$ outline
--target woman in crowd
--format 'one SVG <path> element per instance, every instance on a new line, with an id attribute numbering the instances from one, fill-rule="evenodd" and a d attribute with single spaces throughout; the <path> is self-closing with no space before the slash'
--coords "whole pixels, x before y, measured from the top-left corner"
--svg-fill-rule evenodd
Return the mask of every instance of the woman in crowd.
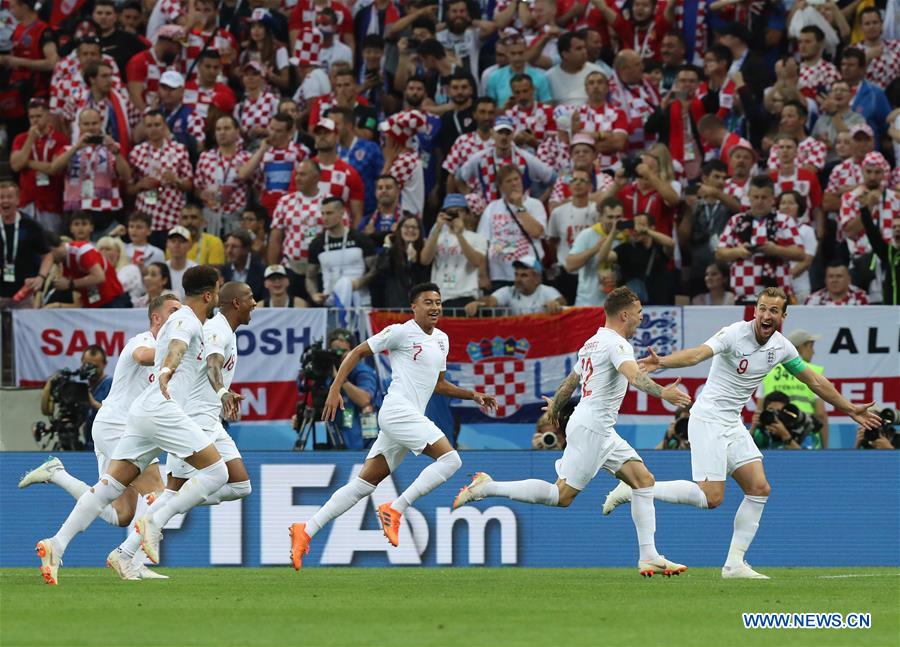
<path id="1" fill-rule="evenodd" d="M 171 276 L 169 268 L 167 264 L 162 262 L 154 262 L 145 267 L 143 274 L 143 286 L 146 293 L 133 302 L 135 307 L 146 307 L 150 301 L 165 292 L 172 290 Z"/>
<path id="2" fill-rule="evenodd" d="M 727 267 L 712 262 L 706 269 L 704 279 L 708 292 L 697 295 L 692 299 L 692 305 L 734 305 L 735 301 L 735 297 L 734 293 L 728 290 L 727 279 L 729 272 Z"/>
<path id="3" fill-rule="evenodd" d="M 240 221 L 242 229 L 249 232 L 252 238 L 251 252 L 261 258 L 266 258 L 268 246 L 268 234 L 266 230 L 267 217 L 267 213 L 265 209 L 261 207 L 249 207 L 243 211 Z"/>
<path id="4" fill-rule="evenodd" d="M 376 276 L 377 285 L 373 300 L 380 308 L 405 308 L 409 306 L 409 290 L 413 285 L 430 281 L 430 264 L 422 264 L 422 250 L 424 246 L 421 224 L 415 215 L 404 215 L 399 221 L 396 231 L 385 238 L 386 249 L 377 259 L 378 272 Z"/>
<path id="5" fill-rule="evenodd" d="M 811 287 L 809 271 L 817 252 L 818 243 L 816 237 L 814 228 L 808 223 L 808 219 L 804 217 L 807 211 L 807 203 L 805 198 L 795 190 L 784 191 L 778 198 L 776 205 L 777 210 L 793 219 L 799 231 L 803 249 L 805 255 L 803 261 L 792 261 L 790 271 L 792 280 L 793 290 L 798 303 L 804 303 L 811 292 Z"/>
<path id="6" fill-rule="evenodd" d="M 286 90 L 290 83 L 289 73 L 290 67 L 288 50 L 284 45 L 275 39 L 273 31 L 274 22 L 268 9 L 255 9 L 251 17 L 251 25 L 249 31 L 249 41 L 244 44 L 244 50 L 241 56 L 239 70 L 250 61 L 257 61 L 262 65 L 266 82 L 269 90 Z"/>
<path id="7" fill-rule="evenodd" d="M 108 262 L 115 267 L 118 279 L 124 290 L 129 296 L 133 304 L 145 294 L 145 290 L 140 269 L 130 261 L 125 251 L 125 246 L 120 238 L 109 236 L 104 236 L 97 242 L 96 247 Z"/>
<path id="8" fill-rule="evenodd" d="M 293 295 L 290 289 L 290 280 L 284 267 L 277 265 L 271 265 L 265 271 L 265 277 L 264 284 L 268 294 L 266 298 L 259 302 L 258 307 L 271 308 L 305 308 L 309 305 L 304 299 Z"/>

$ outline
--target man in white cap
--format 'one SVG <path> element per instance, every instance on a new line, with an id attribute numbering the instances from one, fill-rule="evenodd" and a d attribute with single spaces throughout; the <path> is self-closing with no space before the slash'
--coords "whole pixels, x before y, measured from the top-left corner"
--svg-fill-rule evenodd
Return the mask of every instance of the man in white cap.
<path id="1" fill-rule="evenodd" d="M 569 148 L 571 171 L 559 175 L 553 187 L 549 200 L 549 211 L 553 210 L 572 199 L 573 194 L 571 186 L 573 172 L 578 170 L 587 172 L 589 177 L 588 198 L 598 204 L 606 198 L 615 195 L 616 189 L 615 183 L 609 175 L 599 170 L 597 161 L 598 157 L 594 138 L 591 134 L 582 132 L 572 136 Z"/>
<path id="2" fill-rule="evenodd" d="M 165 25 L 156 32 L 156 42 L 152 47 L 133 56 L 126 67 L 126 75 L 130 97 L 136 108 L 142 111 L 149 105 L 154 105 L 157 100 L 160 83 L 165 72 L 170 71 L 177 73 L 184 34 L 183 28 L 177 25 Z M 180 85 L 171 87 L 184 87 L 183 78 Z"/>
<path id="3" fill-rule="evenodd" d="M 203 140 L 205 123 L 203 118 L 192 107 L 183 103 L 185 79 L 178 71 L 168 70 L 161 75 L 155 101 L 164 116 L 172 137 L 187 148 L 192 160 L 196 159 L 198 154 L 198 142 Z"/>
<path id="4" fill-rule="evenodd" d="M 824 401 L 820 398 L 805 384 L 792 375 L 779 364 L 764 378 L 762 386 L 762 395 L 758 398 L 756 412 L 754 416 L 754 427 L 756 418 L 762 410 L 762 402 L 767 395 L 775 391 L 781 392 L 788 396 L 792 404 L 796 405 L 799 410 L 810 416 L 814 416 L 823 425 L 819 431 L 820 442 L 814 449 L 828 449 L 828 419 Z M 796 348 L 800 356 L 811 370 L 820 375 L 824 375 L 824 367 L 811 363 L 814 353 L 814 345 L 822 336 L 813 334 L 803 329 L 798 329 L 787 335 L 788 339 Z"/>
<path id="5" fill-rule="evenodd" d="M 364 192 L 364 185 L 357 171 L 349 164 L 340 159 L 337 150 L 338 138 L 336 122 L 328 118 L 320 118 L 314 127 L 313 133 L 318 154 L 314 159 L 320 166 L 319 186 L 321 191 L 327 195 L 339 198 L 349 208 L 353 229 L 357 228 L 363 214 Z"/>
<path id="6" fill-rule="evenodd" d="M 168 258 L 166 262 L 169 268 L 171 280 L 171 291 L 179 296 L 180 301 L 184 299 L 184 291 L 182 285 L 182 278 L 187 269 L 198 265 L 187 257 L 192 244 L 191 232 L 185 227 L 178 225 L 169 230 L 167 237 L 166 250 Z"/>
<path id="7" fill-rule="evenodd" d="M 556 314 L 568 303 L 556 288 L 542 284 L 542 265 L 534 256 L 527 256 L 512 262 L 515 273 L 513 285 L 501 287 L 490 295 L 475 299 L 465 306 L 466 315 L 474 316 L 481 307 L 500 307 L 509 308 L 511 315 L 545 313 Z"/>

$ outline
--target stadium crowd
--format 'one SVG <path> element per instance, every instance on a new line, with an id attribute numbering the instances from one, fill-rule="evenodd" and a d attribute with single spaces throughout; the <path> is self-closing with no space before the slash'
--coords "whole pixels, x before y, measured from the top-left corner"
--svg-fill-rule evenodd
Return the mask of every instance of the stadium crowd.
<path id="1" fill-rule="evenodd" d="M 167 289 L 179 293 L 182 274 L 197 263 L 218 266 L 224 280 L 246 281 L 263 307 L 406 307 L 409 286 L 430 279 L 440 286 L 445 304 L 474 315 L 483 307 L 509 307 L 513 313 L 553 312 L 567 305 L 600 305 L 616 285 L 629 285 L 646 305 L 751 303 L 763 286 L 783 287 L 796 303 L 823 305 L 897 304 L 900 238 L 900 109 L 900 18 L 897 3 L 880 0 L 356 0 L 157 0 L 7 1 L 0 10 L 0 107 L 7 177 L 0 185 L 3 274 L 0 301 L 6 307 L 141 307 Z"/>

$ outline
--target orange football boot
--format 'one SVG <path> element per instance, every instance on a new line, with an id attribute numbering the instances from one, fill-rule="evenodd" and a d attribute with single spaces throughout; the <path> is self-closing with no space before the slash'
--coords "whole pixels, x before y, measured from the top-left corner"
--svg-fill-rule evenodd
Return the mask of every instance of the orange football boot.
<path id="1" fill-rule="evenodd" d="M 391 507 L 391 503 L 384 503 L 378 507 L 378 516 L 382 526 L 384 534 L 392 546 L 397 547 L 399 542 L 399 532 L 402 514 Z"/>
<path id="2" fill-rule="evenodd" d="M 291 540 L 291 561 L 295 570 L 299 571 L 302 565 L 302 560 L 303 556 L 309 553 L 309 546 L 311 539 L 305 529 L 307 524 L 303 523 L 294 523 L 290 526 L 289 533 Z"/>

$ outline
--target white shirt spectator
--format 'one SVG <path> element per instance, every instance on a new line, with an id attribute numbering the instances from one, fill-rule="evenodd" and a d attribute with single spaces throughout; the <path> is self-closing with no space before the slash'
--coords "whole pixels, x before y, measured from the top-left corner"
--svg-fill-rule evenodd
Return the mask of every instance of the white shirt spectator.
<path id="1" fill-rule="evenodd" d="M 798 230 L 800 234 L 801 245 L 804 251 L 804 253 L 814 257 L 817 251 L 817 240 L 814 228 L 808 224 L 798 224 Z M 809 271 L 807 270 L 792 278 L 794 291 L 797 297 L 798 303 L 804 303 L 810 294 L 811 290 Z M 798 262 L 791 262 L 791 269 L 796 266 Z"/>
<path id="2" fill-rule="evenodd" d="M 481 40 L 479 34 L 479 28 L 471 27 L 461 34 L 455 34 L 446 29 L 438 32 L 436 38 L 443 45 L 445 49 L 454 53 L 464 64 L 468 60 L 469 70 L 473 79 L 479 79 L 478 66 L 478 61 L 481 44 Z"/>
<path id="3" fill-rule="evenodd" d="M 590 202 L 584 207 L 575 207 L 572 202 L 568 202 L 551 211 L 546 235 L 550 238 L 558 238 L 560 242 L 556 253 L 559 264 L 564 265 L 577 236 L 583 230 L 596 224 L 599 216 L 595 202 Z"/>
<path id="4" fill-rule="evenodd" d="M 171 291 L 177 295 L 181 301 L 184 299 L 184 291 L 182 285 L 182 278 L 187 269 L 197 266 L 197 263 L 187 258 L 185 267 L 183 269 L 177 270 L 173 268 L 170 261 L 165 261 L 169 268 L 171 279 Z"/>
<path id="5" fill-rule="evenodd" d="M 545 306 L 547 302 L 561 298 L 560 292 L 555 288 L 541 283 L 532 294 L 527 295 L 519 291 L 513 286 L 505 286 L 493 292 L 491 296 L 497 300 L 498 307 L 509 307 L 511 315 L 518 315 L 533 314 L 545 312 Z"/>
<path id="6" fill-rule="evenodd" d="M 504 200 L 500 199 L 490 203 L 481 216 L 477 230 L 488 242 L 488 253 L 489 273 L 491 281 L 512 281 L 514 277 L 513 261 L 529 256 L 540 256 L 540 238 L 526 237 L 519 225 L 514 221 Z M 524 206 L 530 216 L 537 220 L 546 230 L 547 218 L 543 204 L 535 198 L 525 197 Z"/>
<path id="7" fill-rule="evenodd" d="M 592 63 L 586 63 L 579 72 L 572 74 L 564 71 L 558 64 L 548 71 L 547 78 L 551 86 L 552 94 L 558 105 L 568 105 L 573 106 L 582 105 L 588 101 L 585 89 L 585 78 L 593 72 L 602 71 L 600 67 Z"/>
<path id="8" fill-rule="evenodd" d="M 319 54 L 319 62 L 326 70 L 330 70 L 332 65 L 336 62 L 345 62 L 353 67 L 353 52 L 350 47 L 343 43 L 335 36 L 331 48 L 321 47 Z"/>
<path id="9" fill-rule="evenodd" d="M 442 299 L 446 301 L 462 297 L 477 298 L 479 290 L 478 281 L 478 267 L 471 265 L 465 256 L 456 235 L 450 231 L 449 227 L 445 227 L 439 232 L 436 255 L 432 265 L 432 281 L 440 287 Z M 488 246 L 487 241 L 482 234 L 466 230 L 463 235 L 467 242 L 479 253 L 485 254 Z"/>

